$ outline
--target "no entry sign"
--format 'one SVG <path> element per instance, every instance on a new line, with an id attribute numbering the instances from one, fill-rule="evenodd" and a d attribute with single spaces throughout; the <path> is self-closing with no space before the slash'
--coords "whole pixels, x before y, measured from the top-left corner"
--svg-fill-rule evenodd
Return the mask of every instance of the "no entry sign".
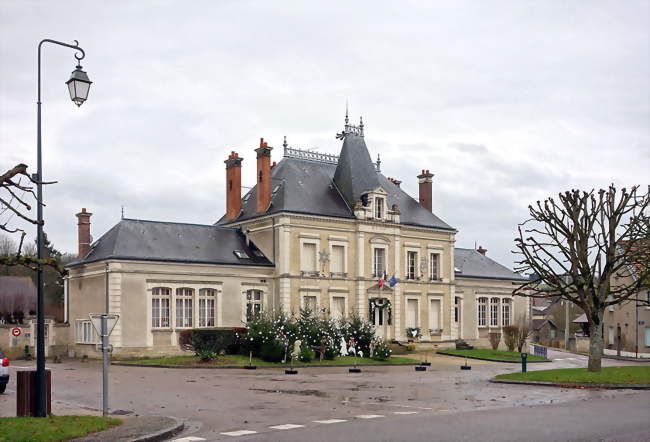
<path id="1" fill-rule="evenodd" d="M 14 337 L 17 337 L 21 335 L 21 329 L 16 327 L 14 328 L 12 328 L 11 332 Z"/>

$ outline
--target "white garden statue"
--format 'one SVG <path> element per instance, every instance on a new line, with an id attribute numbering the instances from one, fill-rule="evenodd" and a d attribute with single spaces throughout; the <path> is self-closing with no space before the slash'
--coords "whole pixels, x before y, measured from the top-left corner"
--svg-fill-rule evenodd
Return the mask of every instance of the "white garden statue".
<path id="1" fill-rule="evenodd" d="M 346 356 L 348 355 L 347 346 L 344 338 L 342 336 L 341 340 L 340 353 L 341 356 Z"/>
<path id="2" fill-rule="evenodd" d="M 301 344 L 302 344 L 301 340 L 297 340 L 294 342 L 294 346 L 291 355 L 291 360 L 295 360 L 299 359 L 301 352 Z"/>

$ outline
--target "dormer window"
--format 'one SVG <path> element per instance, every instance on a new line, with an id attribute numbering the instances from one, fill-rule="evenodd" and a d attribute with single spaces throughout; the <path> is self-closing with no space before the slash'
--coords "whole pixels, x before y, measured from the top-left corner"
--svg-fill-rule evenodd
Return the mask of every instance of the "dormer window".
<path id="1" fill-rule="evenodd" d="M 385 206 L 385 202 L 384 198 L 379 197 L 375 197 L 375 205 L 374 210 L 375 214 L 375 218 L 379 219 L 383 219 L 384 217 Z"/>

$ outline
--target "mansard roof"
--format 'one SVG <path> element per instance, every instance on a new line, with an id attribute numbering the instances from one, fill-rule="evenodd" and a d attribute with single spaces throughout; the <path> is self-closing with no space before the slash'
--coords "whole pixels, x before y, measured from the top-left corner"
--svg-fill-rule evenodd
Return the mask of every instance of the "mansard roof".
<path id="1" fill-rule="evenodd" d="M 256 212 L 256 186 L 242 198 L 242 210 L 238 218 L 230 222 L 223 216 L 216 224 L 220 225 L 247 220 L 260 216 L 283 212 L 298 213 L 332 217 L 354 219 L 353 205 L 363 194 L 380 187 L 387 192 L 387 203 L 389 208 L 395 203 L 400 211 L 400 222 L 404 224 L 450 230 L 456 230 L 443 221 L 379 172 L 372 162 L 363 136 L 355 134 L 347 134 L 344 139 L 340 157 L 295 149 L 285 148 L 285 156 L 272 170 L 272 192 L 270 208 L 265 212 L 260 214 Z"/>
<path id="2" fill-rule="evenodd" d="M 158 261 L 234 265 L 271 266 L 273 265 L 252 242 L 248 242 L 239 229 L 217 226 L 128 219 L 122 219 L 92 245 L 89 254 L 81 260 L 67 265 L 72 266 L 109 259 L 120 259 L 144 261 Z M 235 251 L 245 252 L 239 258 Z"/>
<path id="3" fill-rule="evenodd" d="M 454 248 L 454 263 L 456 270 L 455 274 L 456 278 L 471 278 L 494 279 L 498 279 L 518 281 L 527 281 L 528 279 L 502 265 L 473 249 Z"/>

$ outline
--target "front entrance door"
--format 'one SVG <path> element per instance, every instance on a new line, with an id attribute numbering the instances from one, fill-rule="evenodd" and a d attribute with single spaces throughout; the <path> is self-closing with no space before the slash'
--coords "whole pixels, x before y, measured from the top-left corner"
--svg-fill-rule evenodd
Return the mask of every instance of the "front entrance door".
<path id="1" fill-rule="evenodd" d="M 370 301 L 371 310 L 372 312 L 369 321 L 374 325 L 375 331 L 375 335 L 385 339 L 388 337 L 388 321 L 389 312 L 388 310 L 389 300 L 384 298 L 372 298 Z"/>

